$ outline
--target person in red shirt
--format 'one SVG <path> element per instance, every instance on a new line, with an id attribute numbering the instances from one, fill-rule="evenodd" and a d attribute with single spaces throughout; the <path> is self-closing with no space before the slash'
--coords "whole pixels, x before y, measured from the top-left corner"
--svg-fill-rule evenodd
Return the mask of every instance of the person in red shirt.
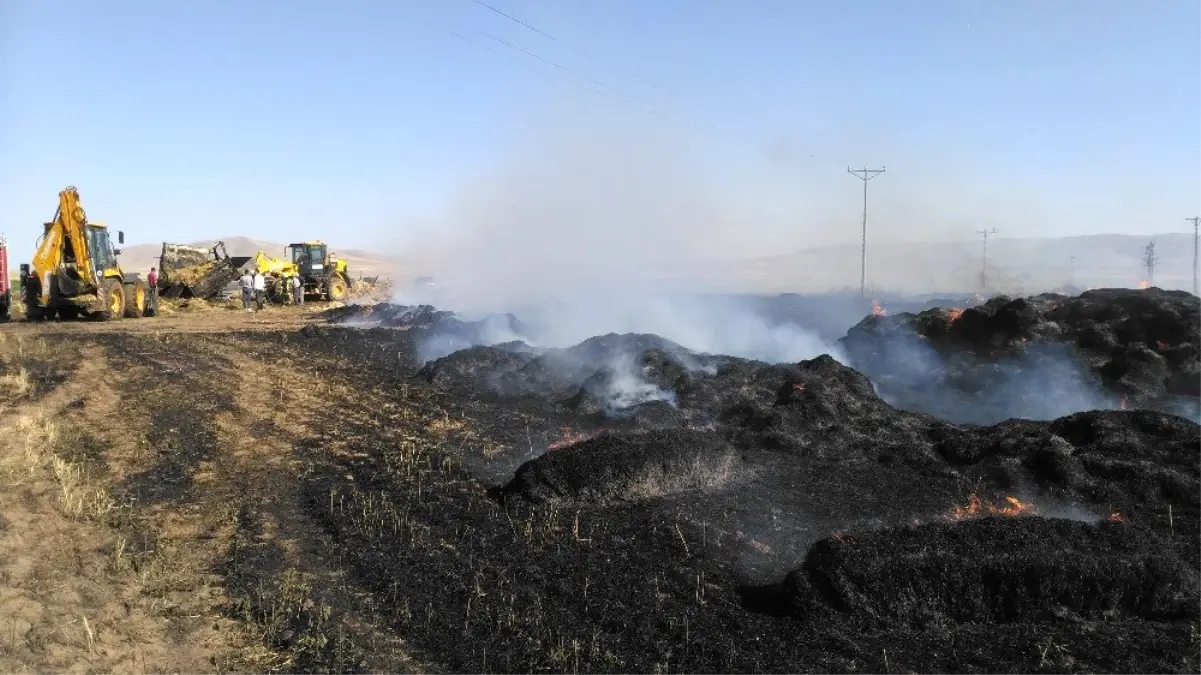
<path id="1" fill-rule="evenodd" d="M 158 275 L 155 267 L 152 266 L 147 277 L 149 295 L 146 309 L 148 310 L 147 314 L 153 316 L 157 316 L 157 291 Z"/>

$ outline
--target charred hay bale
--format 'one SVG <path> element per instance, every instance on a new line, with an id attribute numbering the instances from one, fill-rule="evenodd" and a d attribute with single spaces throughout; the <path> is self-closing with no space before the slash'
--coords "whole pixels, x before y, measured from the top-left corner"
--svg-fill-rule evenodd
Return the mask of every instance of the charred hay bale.
<path id="1" fill-rule="evenodd" d="M 845 459 L 858 459 L 883 453 L 907 463 L 923 463 L 934 457 L 931 445 L 923 436 L 930 419 L 892 408 L 878 397 L 866 376 L 837 362 L 827 354 L 790 367 L 784 380 L 765 381 L 758 385 L 774 391 L 774 400 L 767 406 L 745 401 L 723 412 L 719 417 L 720 422 L 735 429 L 735 437 L 742 443 L 769 449 L 803 453 L 831 453 Z"/>
<path id="2" fill-rule="evenodd" d="M 1098 289 L 1087 291 L 1074 298 L 1067 299 L 1051 312 L 1052 318 L 1080 329 L 1086 326 L 1104 324 L 1122 345 L 1137 342 L 1155 344 L 1162 342 L 1171 345 L 1186 343 L 1196 344 L 1201 337 L 1197 329 L 1201 326 L 1201 299 L 1185 291 L 1170 291 L 1155 288 L 1143 290 L 1123 289 Z"/>
<path id="3" fill-rule="evenodd" d="M 1136 342 L 1115 349 L 1112 358 L 1099 368 L 1099 373 L 1111 387 L 1143 399 L 1152 400 L 1167 394 L 1167 386 L 1172 377 L 1165 357 L 1147 347 L 1144 343 Z"/>
<path id="4" fill-rule="evenodd" d="M 439 325 L 453 319 L 455 315 L 449 311 L 440 311 L 429 305 L 410 306 L 382 303 L 373 307 L 369 317 L 371 321 L 387 327 L 406 327 Z"/>
<path id="5" fill-rule="evenodd" d="M 472 346 L 454 352 L 446 356 L 426 363 L 417 373 L 418 377 L 432 383 L 436 382 L 450 387 L 461 388 L 476 388 L 482 383 L 495 382 L 500 377 L 509 372 L 521 369 L 535 359 L 534 354 L 500 346 Z"/>
<path id="6" fill-rule="evenodd" d="M 332 308 L 322 311 L 320 317 L 329 323 L 343 323 L 368 316 L 371 311 L 371 307 L 355 304 Z"/>
<path id="7" fill-rule="evenodd" d="M 686 491 L 720 488 L 735 479 L 743 467 L 742 455 L 716 434 L 689 430 L 659 430 L 624 434 L 603 434 L 543 455 L 522 465 L 501 493 L 519 496 L 531 502 L 567 500 L 592 502 L 635 501 L 652 499 Z"/>
<path id="8" fill-rule="evenodd" d="M 605 335 L 591 337 L 573 346 L 562 351 L 565 360 L 575 360 L 583 363 L 600 364 L 654 350 L 679 355 L 692 355 L 691 351 L 678 344 L 654 334 L 624 334 L 610 333 Z"/>
<path id="9" fill-rule="evenodd" d="M 935 424 L 926 431 L 937 453 L 952 466 L 970 466 L 997 456 L 1016 458 L 1031 471 L 1036 480 L 1079 487 L 1108 474 L 1120 472 L 1106 470 L 1095 476 L 1087 475 L 1089 464 L 1095 468 L 1116 463 L 1126 468 L 1123 474 L 1113 476 L 1121 482 L 1139 481 L 1146 477 L 1165 473 L 1177 475 L 1172 486 L 1182 481 L 1196 489 L 1201 474 L 1201 427 L 1186 419 L 1153 411 L 1086 411 L 1059 418 L 1049 423 L 1027 420 L 1009 420 L 989 427 L 964 428 L 946 424 Z M 1161 486 L 1144 497 L 1158 503 L 1169 493 L 1180 495 L 1181 488 Z M 1201 500 L 1194 488 L 1191 498 Z"/>
<path id="10" fill-rule="evenodd" d="M 1168 525 L 1182 533 L 1192 532 L 1187 541 L 1190 559 L 1199 555 L 1201 544 L 1196 535 L 1197 524 L 1201 519 L 1201 426 L 1181 417 L 1143 410 L 1133 411 L 1104 411 L 1080 413 L 1053 421 L 1051 429 L 1074 446 L 1075 455 L 1088 475 L 1095 477 L 1099 485 L 1094 497 L 1131 504 L 1141 512 L 1138 516 L 1155 520 L 1158 525 Z M 1173 524 L 1167 523 L 1166 512 L 1171 507 Z"/>
<path id="11" fill-rule="evenodd" d="M 1126 525 L 1111 523 L 1092 524 L 1035 517 L 990 517 L 982 519 L 907 527 L 824 538 L 812 547 L 801 568 L 789 574 L 782 591 L 794 612 L 810 610 L 817 600 L 867 623 L 921 627 L 940 624 L 1005 623 L 1126 618 L 1165 621 L 1198 619 L 1198 574 L 1175 557 L 1153 534 Z"/>

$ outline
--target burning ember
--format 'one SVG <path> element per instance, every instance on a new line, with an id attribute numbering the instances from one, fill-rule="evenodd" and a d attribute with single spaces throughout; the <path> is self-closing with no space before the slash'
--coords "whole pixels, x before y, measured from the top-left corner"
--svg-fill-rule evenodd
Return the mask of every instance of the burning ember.
<path id="1" fill-rule="evenodd" d="M 1126 523 L 1126 521 L 1120 512 L 1115 511 L 1108 516 L 1107 521 L 1113 523 Z"/>
<path id="2" fill-rule="evenodd" d="M 882 307 L 878 301 L 872 299 L 872 316 L 886 316 L 887 314 L 886 310 Z"/>
<path id="3" fill-rule="evenodd" d="M 960 520 L 987 515 L 996 515 L 1014 517 L 1035 512 L 1034 505 L 1020 500 L 1015 497 L 1007 496 L 1004 505 L 985 504 L 976 494 L 969 496 L 967 506 L 956 506 L 945 516 L 951 520 Z"/>
<path id="4" fill-rule="evenodd" d="M 953 309 L 946 310 L 947 316 L 949 322 L 954 322 L 961 316 L 963 312 L 963 308 L 951 308 Z"/>
<path id="5" fill-rule="evenodd" d="M 805 391 L 805 385 L 802 381 L 798 383 L 793 383 L 792 387 L 794 391 L 801 392 Z"/>
<path id="6" fill-rule="evenodd" d="M 565 427 L 561 430 L 563 434 L 561 439 L 548 445 L 548 449 L 553 450 L 562 449 L 595 437 L 600 431 L 589 432 L 591 433 L 576 432 L 570 427 Z"/>

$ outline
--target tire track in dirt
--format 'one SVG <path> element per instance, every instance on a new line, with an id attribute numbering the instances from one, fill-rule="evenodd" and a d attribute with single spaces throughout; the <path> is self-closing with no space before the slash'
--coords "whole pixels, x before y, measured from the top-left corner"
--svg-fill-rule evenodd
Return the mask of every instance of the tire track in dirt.
<path id="1" fill-rule="evenodd" d="M 196 672 L 213 667 L 211 657 L 227 649 L 218 615 L 203 616 L 197 603 L 177 603 L 160 591 L 161 561 L 135 542 L 137 528 L 125 506 L 103 485 L 109 480 L 106 453 L 126 439 L 130 429 L 123 408 L 119 382 L 103 355 L 72 340 L 56 339 L 52 345 L 43 342 L 35 358 L 74 365 L 68 377 L 37 393 L 41 396 L 11 408 L 0 422 L 0 580 L 0 670 L 8 672 Z M 207 619 L 188 627 L 176 619 L 189 616 Z M 85 417 L 100 424 L 82 423 Z"/>
<path id="2" fill-rule="evenodd" d="M 157 458 L 132 458 L 124 483 L 132 494 L 142 495 L 159 540 L 183 555 L 175 563 L 193 579 L 213 577 L 223 588 L 220 610 L 250 629 L 238 665 L 252 670 L 423 671 L 408 657 L 402 641 L 377 629 L 370 597 L 349 588 L 336 549 L 302 511 L 298 486 L 306 463 L 295 448 L 311 446 L 310 423 L 346 409 L 345 388 L 329 385 L 334 378 L 326 372 L 297 370 L 304 357 L 272 345 L 242 340 L 236 336 L 159 334 L 142 336 L 112 335 L 100 339 L 125 367 L 126 387 L 135 394 L 147 427 L 146 438 Z"/>

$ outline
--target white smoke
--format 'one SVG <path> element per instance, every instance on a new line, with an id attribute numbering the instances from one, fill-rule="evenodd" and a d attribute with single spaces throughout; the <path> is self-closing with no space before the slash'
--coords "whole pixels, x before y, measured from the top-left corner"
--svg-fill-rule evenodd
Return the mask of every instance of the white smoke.
<path id="1" fill-rule="evenodd" d="M 779 362 L 799 360 L 837 351 L 800 325 L 775 322 L 733 300 L 699 296 L 698 291 L 723 289 L 725 263 L 741 256 L 765 254 L 764 242 L 787 228 L 780 204 L 741 205 L 709 174 L 683 137 L 647 122 L 589 115 L 586 110 L 557 108 L 554 114 L 532 120 L 529 134 L 518 134 L 512 154 L 458 196 L 446 212 L 404 245 L 410 258 L 422 259 L 437 285 L 400 291 L 396 301 L 435 300 L 438 307 L 459 312 L 511 312 L 535 327 L 526 338 L 546 346 L 568 346 L 595 335 L 611 333 L 654 333 L 694 350 Z"/>
<path id="2" fill-rule="evenodd" d="M 675 393 L 647 381 L 645 370 L 640 370 L 633 359 L 626 355 L 619 355 L 610 362 L 612 376 L 605 393 L 607 408 L 615 413 L 643 404 L 661 401 L 673 406 L 677 403 Z"/>

